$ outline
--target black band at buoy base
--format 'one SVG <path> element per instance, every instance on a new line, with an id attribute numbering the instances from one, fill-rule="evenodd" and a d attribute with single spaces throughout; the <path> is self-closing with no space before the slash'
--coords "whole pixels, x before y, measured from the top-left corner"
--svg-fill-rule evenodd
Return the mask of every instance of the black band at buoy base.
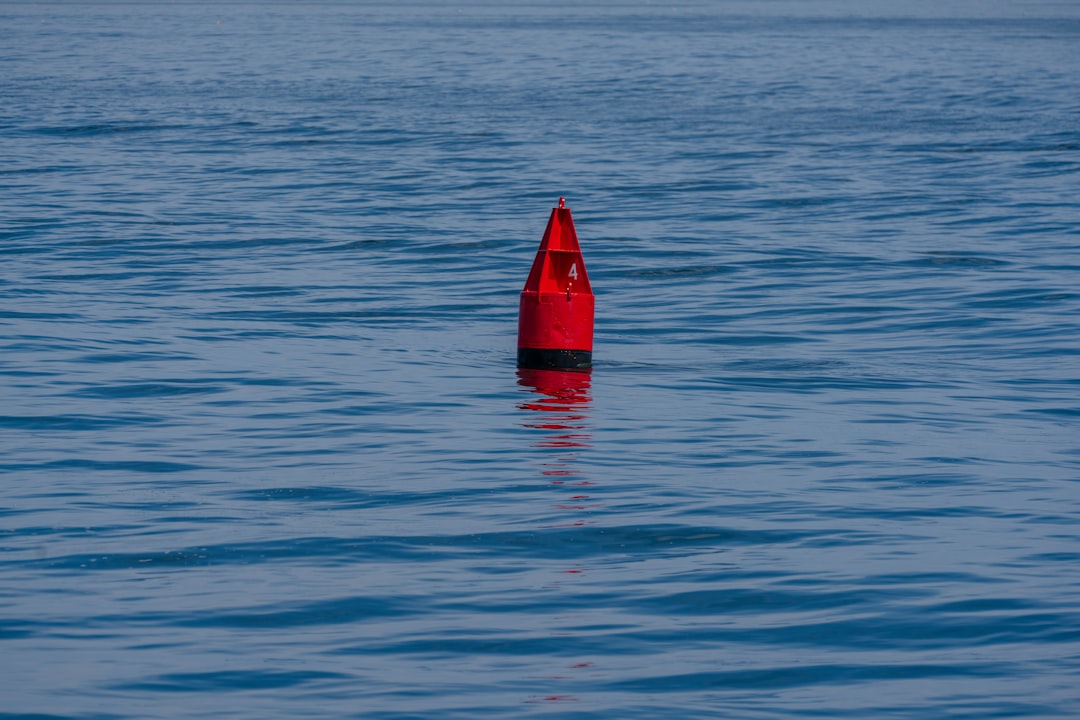
<path id="1" fill-rule="evenodd" d="M 518 368 L 541 369 L 554 369 L 587 370 L 592 368 L 592 352 L 587 350 L 540 349 L 524 348 L 518 348 L 517 357 L 517 364 Z"/>

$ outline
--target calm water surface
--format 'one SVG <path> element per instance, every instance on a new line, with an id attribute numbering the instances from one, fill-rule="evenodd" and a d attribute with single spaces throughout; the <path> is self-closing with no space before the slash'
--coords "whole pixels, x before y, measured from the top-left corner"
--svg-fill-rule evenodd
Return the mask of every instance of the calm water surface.
<path id="1" fill-rule="evenodd" d="M 397 3 L 393 4 L 3 3 L 0 18 L 0 718 L 76 718 L 1074 718 L 1080 713 L 1080 5 L 1057 2 Z M 596 366 L 591 374 L 516 371 L 516 302 L 550 210 L 562 194 L 573 211 L 597 299 Z"/>

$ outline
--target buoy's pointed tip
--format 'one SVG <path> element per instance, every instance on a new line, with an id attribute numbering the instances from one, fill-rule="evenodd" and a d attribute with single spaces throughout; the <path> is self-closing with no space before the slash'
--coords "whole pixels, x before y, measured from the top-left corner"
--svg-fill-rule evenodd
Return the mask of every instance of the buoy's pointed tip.
<path id="1" fill-rule="evenodd" d="M 559 197 L 558 203 L 558 207 L 561 209 L 565 209 L 565 197 Z"/>

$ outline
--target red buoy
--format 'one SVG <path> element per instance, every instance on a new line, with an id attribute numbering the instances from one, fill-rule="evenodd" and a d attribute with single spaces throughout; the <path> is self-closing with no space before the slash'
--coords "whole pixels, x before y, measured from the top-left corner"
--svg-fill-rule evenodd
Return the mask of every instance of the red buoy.
<path id="1" fill-rule="evenodd" d="M 594 315 L 594 298 L 571 215 L 564 198 L 560 198 L 558 207 L 553 209 L 538 251 L 520 298 L 517 365 L 522 368 L 586 370 L 592 368 L 592 346 Z"/>

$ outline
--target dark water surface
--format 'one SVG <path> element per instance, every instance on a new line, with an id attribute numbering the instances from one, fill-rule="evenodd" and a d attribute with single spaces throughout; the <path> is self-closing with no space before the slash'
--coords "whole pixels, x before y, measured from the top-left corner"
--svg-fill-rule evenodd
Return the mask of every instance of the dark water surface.
<path id="1" fill-rule="evenodd" d="M 0 8 L 0 713 L 2 718 L 1074 718 L 1080 713 L 1080 5 L 1069 2 L 881 2 L 627 3 L 395 3 L 391 4 L 7 3 Z M 598 301 L 593 374 L 519 372 L 514 368 L 517 298 L 551 208 L 561 194 L 572 208 Z"/>

